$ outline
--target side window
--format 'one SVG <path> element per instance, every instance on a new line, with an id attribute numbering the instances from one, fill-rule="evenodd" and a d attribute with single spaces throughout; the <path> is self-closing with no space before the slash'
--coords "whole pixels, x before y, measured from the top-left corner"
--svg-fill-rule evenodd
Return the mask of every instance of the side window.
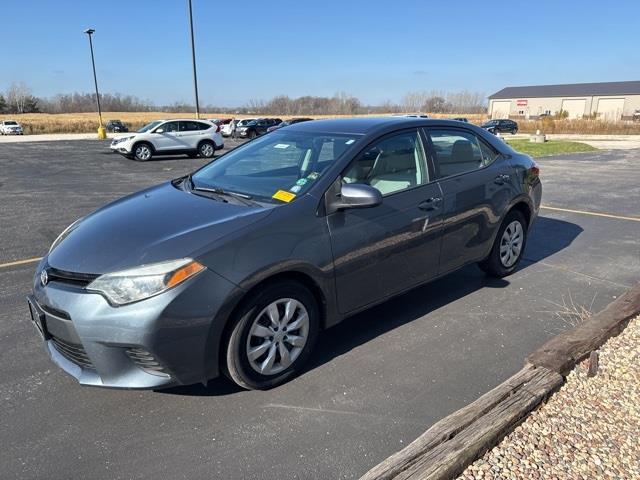
<path id="1" fill-rule="evenodd" d="M 488 166 L 496 160 L 500 154 L 485 142 L 479 139 L 479 145 L 482 157 L 482 166 Z"/>
<path id="2" fill-rule="evenodd" d="M 201 129 L 200 124 L 196 122 L 190 121 L 181 121 L 180 123 L 179 121 L 180 127 L 180 131 L 196 131 Z"/>
<path id="3" fill-rule="evenodd" d="M 348 183 L 361 183 L 370 185 L 377 188 L 384 196 L 429 182 L 422 143 L 418 131 L 411 131 L 385 138 L 371 145 L 354 160 L 343 176 L 343 182 Z"/>
<path id="4" fill-rule="evenodd" d="M 178 126 L 179 122 L 167 122 L 161 127 L 164 131 L 165 133 L 176 132 L 177 132 L 179 127 Z"/>
<path id="5" fill-rule="evenodd" d="M 481 147 L 482 143 L 473 133 L 460 130 L 453 130 L 440 129 L 427 131 L 430 137 L 434 148 L 434 160 L 437 178 L 442 178 L 463 173 L 468 172 L 481 168 L 485 165 L 483 153 Z"/>

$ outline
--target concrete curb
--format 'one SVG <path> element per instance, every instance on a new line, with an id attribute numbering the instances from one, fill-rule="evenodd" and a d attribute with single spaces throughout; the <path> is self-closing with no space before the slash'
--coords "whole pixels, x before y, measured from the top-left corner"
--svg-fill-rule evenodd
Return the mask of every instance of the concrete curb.
<path id="1" fill-rule="evenodd" d="M 472 403 L 439 421 L 413 442 L 368 471 L 360 480 L 420 479 L 439 480 L 449 479 L 458 475 L 470 464 L 495 445 L 547 397 L 564 383 L 564 378 L 578 362 L 605 343 L 607 339 L 620 333 L 631 319 L 640 313 L 640 282 L 606 308 L 578 326 L 551 339 L 527 357 L 524 369 Z"/>

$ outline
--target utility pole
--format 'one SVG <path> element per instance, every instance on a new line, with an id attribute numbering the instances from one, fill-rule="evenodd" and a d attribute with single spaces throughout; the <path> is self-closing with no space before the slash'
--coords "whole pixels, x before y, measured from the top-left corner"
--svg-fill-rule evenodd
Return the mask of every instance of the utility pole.
<path id="1" fill-rule="evenodd" d="M 192 56 L 193 74 L 195 97 L 196 118 L 200 118 L 199 106 L 198 87 L 197 83 L 196 60 L 195 48 L 194 35 L 193 25 L 192 6 L 192 0 L 188 0 L 189 14 L 190 29 L 191 43 Z"/>
<path id="2" fill-rule="evenodd" d="M 93 46 L 92 41 L 92 36 L 95 30 L 90 28 L 84 31 L 88 36 L 90 45 L 91 56 L 93 72 L 95 88 L 96 92 L 96 98 L 99 118 L 98 139 L 106 139 L 106 132 L 104 128 L 101 113 L 101 109 L 99 93 L 97 79 L 94 56 Z"/>

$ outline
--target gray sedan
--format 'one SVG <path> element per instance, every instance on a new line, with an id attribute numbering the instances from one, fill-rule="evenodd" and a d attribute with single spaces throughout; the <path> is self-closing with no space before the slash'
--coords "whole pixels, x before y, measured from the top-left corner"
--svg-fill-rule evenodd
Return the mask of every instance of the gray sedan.
<path id="1" fill-rule="evenodd" d="M 244 144 L 189 175 L 125 197 L 75 222 L 60 234 L 38 266 L 28 301 L 32 319 L 52 360 L 84 385 L 129 388 L 159 388 L 207 381 L 223 373 L 245 388 L 260 389 L 276 386 L 300 372 L 311 352 L 318 333 L 355 313 L 474 262 L 490 275 L 505 276 L 513 272 L 522 258 L 528 232 L 538 212 L 541 196 L 538 165 L 481 128 L 455 121 L 388 117 L 313 121 L 288 126 Z"/>

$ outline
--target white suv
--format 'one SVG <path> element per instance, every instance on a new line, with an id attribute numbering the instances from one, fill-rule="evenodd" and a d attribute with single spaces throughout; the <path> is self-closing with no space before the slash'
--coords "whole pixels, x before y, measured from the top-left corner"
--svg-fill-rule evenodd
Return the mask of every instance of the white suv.
<path id="1" fill-rule="evenodd" d="M 173 119 L 169 120 L 157 120 L 146 125 L 137 132 L 120 136 L 113 140 L 110 147 L 113 151 L 139 161 L 147 161 L 155 155 L 167 155 L 186 154 L 192 157 L 200 156 L 206 158 L 212 158 L 217 150 L 224 148 L 223 139 L 219 132 L 219 127 L 207 120 L 185 119 Z"/>
<path id="2" fill-rule="evenodd" d="M 11 120 L 0 121 L 0 134 L 5 135 L 23 135 L 23 128 L 18 122 Z"/>

